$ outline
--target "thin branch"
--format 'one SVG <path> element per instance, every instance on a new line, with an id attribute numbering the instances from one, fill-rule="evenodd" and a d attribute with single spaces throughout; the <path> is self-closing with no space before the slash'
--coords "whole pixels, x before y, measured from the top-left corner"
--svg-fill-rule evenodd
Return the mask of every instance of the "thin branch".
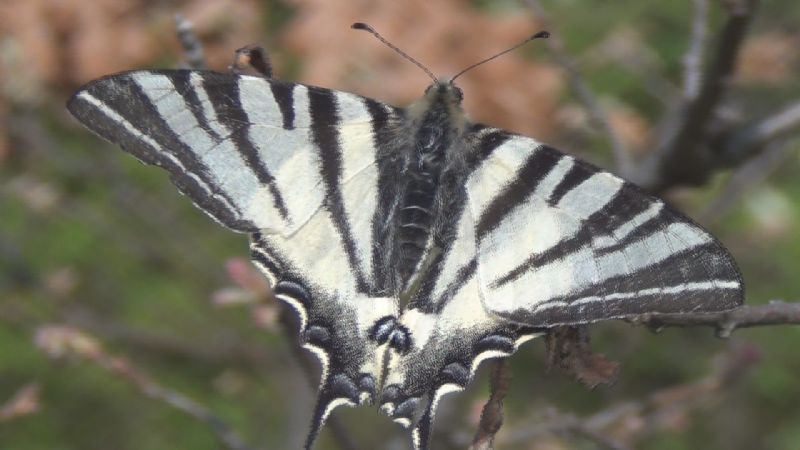
<path id="1" fill-rule="evenodd" d="M 699 92 L 702 79 L 702 71 L 703 55 L 705 47 L 708 27 L 708 20 L 709 0 L 693 0 L 694 12 L 694 18 L 692 24 L 691 39 L 689 48 L 683 60 L 684 66 L 684 98 L 688 100 L 696 98 Z"/>
<path id="2" fill-rule="evenodd" d="M 632 162 L 630 153 L 617 133 L 612 126 L 610 120 L 586 81 L 577 69 L 577 65 L 569 55 L 557 33 L 553 32 L 553 26 L 545 9 L 538 0 L 522 0 L 525 5 L 532 11 L 538 21 L 542 22 L 545 28 L 551 31 L 551 36 L 545 42 L 556 62 L 565 72 L 571 87 L 588 112 L 591 123 L 608 137 L 612 148 L 616 168 L 619 173 L 627 173 L 631 170 Z"/>
<path id="3" fill-rule="evenodd" d="M 594 430 L 577 420 L 567 430 L 581 437 L 594 443 L 601 449 L 606 450 L 632 450 L 620 442 L 595 430 Z"/>
<path id="4" fill-rule="evenodd" d="M 506 358 L 496 360 L 490 379 L 491 391 L 490 397 L 482 410 L 479 425 L 469 450 L 492 450 L 496 433 L 500 430 L 504 420 L 503 407 L 504 399 L 508 392 L 512 375 L 511 370 Z"/>
<path id="5" fill-rule="evenodd" d="M 708 130 L 716 111 L 728 90 L 741 48 L 755 13 L 759 0 L 735 0 L 728 6 L 729 12 L 728 20 L 720 34 L 713 63 L 707 71 L 697 95 L 677 110 L 677 126 L 669 128 L 668 132 L 662 139 L 662 143 L 643 163 L 637 171 L 638 175 L 634 181 L 653 191 L 659 192 L 678 184 L 698 184 L 704 181 L 716 163 L 715 158 L 704 147 L 708 140 Z"/>
<path id="6" fill-rule="evenodd" d="M 582 418 L 572 414 L 549 411 L 544 420 L 536 418 L 516 424 L 514 430 L 498 435 L 497 442 L 507 446 L 527 442 L 542 436 L 559 435 L 579 437 L 590 440 L 603 450 L 627 450 L 633 447 L 633 443 L 646 435 L 664 428 L 677 413 L 684 414 L 703 406 L 713 397 L 722 393 L 725 389 L 741 380 L 760 359 L 758 350 L 752 346 L 735 346 L 718 358 L 711 374 L 699 380 L 654 391 L 644 399 L 618 403 L 587 417 Z"/>
<path id="7" fill-rule="evenodd" d="M 207 340 L 190 340 L 131 327 L 99 315 L 80 305 L 70 305 L 61 315 L 63 322 L 87 331 L 106 340 L 112 340 L 127 347 L 153 354 L 189 359 L 207 364 L 243 366 L 265 370 L 274 369 L 275 364 L 270 357 L 271 352 L 263 345 L 245 340 L 233 332 L 222 333 Z"/>
<path id="8" fill-rule="evenodd" d="M 571 414 L 550 411 L 546 420 L 522 426 L 517 426 L 516 430 L 498 437 L 498 442 L 507 446 L 530 441 L 543 436 L 559 435 L 580 437 L 593 442 L 603 450 L 631 450 L 621 443 L 605 435 L 593 426 L 594 415 L 584 419 Z"/>
<path id="9" fill-rule="evenodd" d="M 187 68 L 196 69 L 205 69 L 207 66 L 202 44 L 195 32 L 192 23 L 182 15 L 176 14 L 174 18 L 176 25 L 178 37 L 184 52 Z"/>
<path id="10" fill-rule="evenodd" d="M 790 156 L 795 148 L 792 143 L 782 142 L 774 142 L 766 147 L 760 154 L 739 167 L 729 179 L 720 193 L 697 215 L 697 219 L 702 223 L 709 225 L 714 223 L 723 217 L 745 194 L 749 189 L 765 180 L 773 171 L 777 170 L 786 159 Z"/>
<path id="11" fill-rule="evenodd" d="M 739 128 L 728 136 L 723 139 L 721 147 L 717 152 L 725 157 L 724 159 L 733 163 L 742 161 L 753 155 L 758 153 L 768 144 L 776 140 L 787 136 L 800 130 L 800 99 L 775 113 L 750 125 Z"/>
<path id="12" fill-rule="evenodd" d="M 713 113 L 729 87 L 740 51 L 751 22 L 754 17 L 759 0 L 735 0 L 737 4 L 729 8 L 729 18 L 720 35 L 715 60 L 704 78 L 700 91 L 693 102 L 689 106 L 684 127 L 676 138 L 676 144 L 705 130 L 707 123 L 711 120 Z"/>
<path id="13" fill-rule="evenodd" d="M 775 300 L 763 305 L 745 305 L 730 311 L 713 313 L 665 314 L 645 314 L 629 320 L 630 322 L 643 325 L 655 329 L 660 329 L 666 327 L 707 326 L 714 327 L 720 337 L 728 337 L 735 329 L 759 326 L 780 325 L 785 324 L 800 325 L 800 302 L 787 302 Z"/>
<path id="14" fill-rule="evenodd" d="M 73 327 L 50 325 L 40 327 L 36 334 L 36 344 L 52 357 L 79 357 L 100 367 L 130 383 L 146 396 L 162 402 L 208 426 L 221 444 L 226 448 L 232 450 L 251 450 L 231 427 L 211 410 L 182 394 L 160 385 L 147 374 L 134 366 L 127 358 L 108 354 L 96 338 Z"/>

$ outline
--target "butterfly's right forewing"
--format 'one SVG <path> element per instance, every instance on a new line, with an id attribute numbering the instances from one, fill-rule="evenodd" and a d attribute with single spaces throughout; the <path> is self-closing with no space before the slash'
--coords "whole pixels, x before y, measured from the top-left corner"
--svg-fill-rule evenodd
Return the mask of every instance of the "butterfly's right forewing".
<path id="1" fill-rule="evenodd" d="M 373 249 L 373 235 L 382 231 L 373 218 L 380 216 L 378 179 L 385 176 L 375 162 L 379 138 L 389 136 L 395 109 L 351 94 L 255 77 L 194 71 L 139 71 L 110 76 L 86 85 L 71 98 L 68 108 L 86 126 L 144 162 L 165 168 L 178 188 L 206 213 L 231 229 L 252 234 L 252 259 L 270 280 L 277 296 L 297 310 L 300 319 L 302 343 L 319 357 L 323 366 L 323 376 L 309 444 L 333 407 L 344 404 L 372 403 L 380 383 L 382 353 L 376 341 L 369 338 L 371 328 L 381 317 L 397 316 L 398 302 L 374 283 L 383 268 Z"/>

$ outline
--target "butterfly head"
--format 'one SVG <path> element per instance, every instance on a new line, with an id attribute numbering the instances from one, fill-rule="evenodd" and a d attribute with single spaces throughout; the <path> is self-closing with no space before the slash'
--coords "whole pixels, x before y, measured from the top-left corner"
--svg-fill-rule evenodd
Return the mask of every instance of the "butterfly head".
<path id="1" fill-rule="evenodd" d="M 425 89 L 425 98 L 430 103 L 439 103 L 450 104 L 458 106 L 463 102 L 463 91 L 451 81 L 443 81 L 437 80 Z"/>
<path id="2" fill-rule="evenodd" d="M 462 90 L 450 81 L 436 80 L 427 87 L 423 96 L 408 107 L 409 116 L 418 118 L 415 122 L 420 125 L 426 125 L 422 128 L 438 128 L 442 130 L 442 134 L 460 134 L 467 122 L 462 106 L 463 96 Z"/>

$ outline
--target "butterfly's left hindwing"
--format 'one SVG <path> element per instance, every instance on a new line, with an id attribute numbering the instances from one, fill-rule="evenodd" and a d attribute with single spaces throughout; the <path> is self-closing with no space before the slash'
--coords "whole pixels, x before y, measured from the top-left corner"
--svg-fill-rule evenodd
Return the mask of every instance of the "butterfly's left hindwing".
<path id="1" fill-rule="evenodd" d="M 144 162 L 165 168 L 178 188 L 212 218 L 237 231 L 252 233 L 252 260 L 269 278 L 277 297 L 296 309 L 301 321 L 301 342 L 322 360 L 323 378 L 308 447 L 330 411 L 336 406 L 373 403 L 380 384 L 382 354 L 379 342 L 368 337 L 378 319 L 397 316 L 397 301 L 374 284 L 382 269 L 373 250 L 374 217 L 378 210 L 380 169 L 374 164 L 380 138 L 390 132 L 395 109 L 355 95 L 256 77 L 193 71 L 137 71 L 107 77 L 88 84 L 74 95 L 67 107 L 86 126 Z"/>

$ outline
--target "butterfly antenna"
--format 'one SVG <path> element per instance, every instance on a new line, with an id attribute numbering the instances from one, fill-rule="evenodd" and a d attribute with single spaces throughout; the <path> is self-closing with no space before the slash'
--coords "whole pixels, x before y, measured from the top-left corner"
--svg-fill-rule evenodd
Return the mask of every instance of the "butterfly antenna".
<path id="1" fill-rule="evenodd" d="M 540 31 L 514 46 L 492 56 L 471 65 L 461 71 L 454 76 L 450 80 L 450 84 L 457 78 L 466 72 L 474 68 L 492 60 L 499 57 L 520 47 L 535 39 L 546 39 L 550 37 L 550 33 L 546 31 Z"/>
<path id="2" fill-rule="evenodd" d="M 436 83 L 440 82 L 430 70 L 415 59 L 388 41 L 384 38 L 370 26 L 364 23 L 357 22 L 352 24 L 351 28 L 354 29 L 367 31 L 373 35 L 384 44 L 406 59 L 420 68 Z"/>

